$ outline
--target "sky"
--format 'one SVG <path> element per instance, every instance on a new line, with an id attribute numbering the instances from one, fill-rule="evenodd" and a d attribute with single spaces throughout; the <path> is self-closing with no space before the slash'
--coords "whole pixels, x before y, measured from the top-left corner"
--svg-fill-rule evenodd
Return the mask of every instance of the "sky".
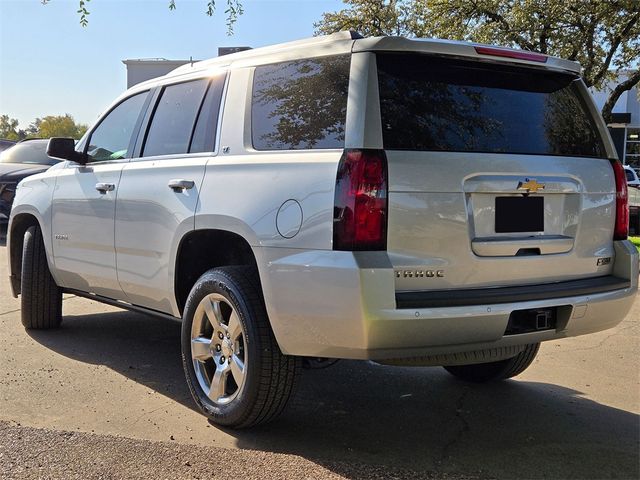
<path id="1" fill-rule="evenodd" d="M 25 128 L 39 116 L 71 114 L 77 122 L 92 124 L 100 113 L 126 88 L 126 68 L 121 60 L 138 58 L 203 59 L 215 57 L 219 46 L 262 46 L 313 36 L 314 23 L 321 18 L 322 13 L 343 8 L 342 0 L 242 0 L 245 11 L 234 27 L 234 36 L 228 36 L 224 11 L 226 0 L 217 0 L 218 9 L 212 18 L 205 15 L 207 0 L 176 0 L 176 10 L 169 11 L 169 0 L 92 0 L 87 4 L 90 12 L 88 27 L 79 25 L 78 0 L 52 0 L 44 6 L 40 0 L 0 0 L 0 113 L 19 120 L 20 128 Z"/>

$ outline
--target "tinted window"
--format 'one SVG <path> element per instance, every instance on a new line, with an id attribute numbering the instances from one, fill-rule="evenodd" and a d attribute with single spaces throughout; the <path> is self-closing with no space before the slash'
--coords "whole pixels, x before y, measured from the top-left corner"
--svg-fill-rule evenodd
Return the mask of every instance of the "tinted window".
<path id="1" fill-rule="evenodd" d="M 226 75 L 220 75 L 212 79 L 207 91 L 205 99 L 199 113 L 198 118 L 189 150 L 190 153 L 199 152 L 211 152 L 214 148 L 221 99 Z"/>
<path id="2" fill-rule="evenodd" d="M 127 157 L 130 140 L 148 93 L 144 92 L 130 97 L 122 102 L 117 106 L 105 117 L 91 134 L 87 151 L 89 157 L 89 161 L 102 161 L 119 159 Z"/>
<path id="3" fill-rule="evenodd" d="M 1 152 L 15 145 L 16 142 L 5 140 L 0 139 L 0 152 Z"/>
<path id="4" fill-rule="evenodd" d="M 163 155 L 187 153 L 196 118 L 208 84 L 208 79 L 199 80 L 168 86 L 164 88 L 153 115 L 144 146 L 143 156 Z"/>
<path id="5" fill-rule="evenodd" d="M 628 182 L 632 182 L 635 181 L 635 176 L 633 172 L 631 170 L 626 169 L 625 168 L 626 178 Z"/>
<path id="6" fill-rule="evenodd" d="M 21 142 L 6 150 L 0 154 L 0 163 L 13 163 L 34 164 L 53 165 L 59 161 L 59 160 L 49 157 L 46 153 L 48 144 L 48 140 L 26 140 L 28 141 Z"/>
<path id="7" fill-rule="evenodd" d="M 605 153 L 599 136 L 576 84 L 579 80 L 573 75 L 460 60 L 448 60 L 421 55 L 378 54 L 377 59 L 384 147 L 391 149 L 450 151 L 497 152 L 601 157 Z"/>
<path id="8" fill-rule="evenodd" d="M 346 115 L 350 57 L 346 55 L 286 62 L 255 68 L 252 104 L 252 137 L 254 149 L 265 150 L 324 148 L 342 148 L 344 144 L 344 126 Z"/>

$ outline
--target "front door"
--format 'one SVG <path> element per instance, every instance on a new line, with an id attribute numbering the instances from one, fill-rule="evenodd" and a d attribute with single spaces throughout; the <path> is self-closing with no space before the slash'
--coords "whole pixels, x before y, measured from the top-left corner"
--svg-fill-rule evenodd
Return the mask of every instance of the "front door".
<path id="1" fill-rule="evenodd" d="M 84 166 L 70 165 L 59 173 L 53 200 L 53 248 L 55 264 L 63 286 L 115 298 L 121 294 L 117 280 L 115 266 L 115 254 L 113 242 L 113 231 L 116 195 L 123 164 L 119 162 Z"/>
<path id="2" fill-rule="evenodd" d="M 85 166 L 70 162 L 58 175 L 52 203 L 53 252 L 55 264 L 61 286 L 122 300 L 123 295 L 117 279 L 114 240 L 115 207 L 122 169 L 128 161 L 133 135 L 140 123 L 148 92 L 143 92 L 122 101 L 103 118 L 89 136 L 86 149 L 89 160 Z"/>

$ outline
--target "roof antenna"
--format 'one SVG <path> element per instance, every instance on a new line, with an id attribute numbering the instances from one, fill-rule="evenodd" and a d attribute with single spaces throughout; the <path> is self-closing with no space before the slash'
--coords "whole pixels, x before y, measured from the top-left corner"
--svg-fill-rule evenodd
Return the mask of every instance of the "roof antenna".
<path id="1" fill-rule="evenodd" d="M 193 67 L 193 60 L 191 55 L 190 58 L 190 66 Z"/>

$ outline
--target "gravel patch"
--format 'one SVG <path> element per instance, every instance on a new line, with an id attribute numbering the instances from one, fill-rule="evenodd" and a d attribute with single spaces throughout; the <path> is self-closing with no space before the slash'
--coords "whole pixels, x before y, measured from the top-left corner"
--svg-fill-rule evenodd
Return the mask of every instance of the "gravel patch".
<path id="1" fill-rule="evenodd" d="M 315 462 L 298 456 L 251 450 L 236 450 L 180 444 L 172 442 L 153 442 L 122 437 L 75 432 L 67 432 L 27 427 L 11 422 L 0 422 L 0 477 L 8 479 L 120 479 L 143 478 L 168 479 L 220 479 L 247 480 L 306 479 L 323 480 L 348 479 L 352 480 L 379 479 L 429 479 L 470 480 L 478 477 L 460 476 L 435 472 L 421 472 L 360 464 L 348 464 L 337 462 Z"/>

